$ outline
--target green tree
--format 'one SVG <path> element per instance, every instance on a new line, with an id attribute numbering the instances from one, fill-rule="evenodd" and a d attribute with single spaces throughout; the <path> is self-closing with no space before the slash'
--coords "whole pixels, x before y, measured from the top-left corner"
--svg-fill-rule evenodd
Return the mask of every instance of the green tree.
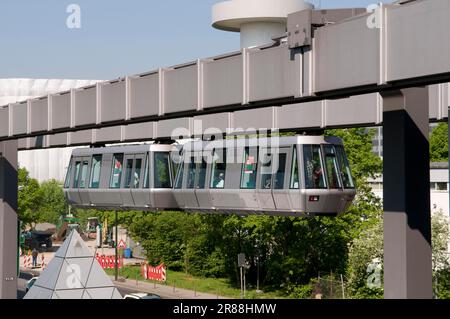
<path id="1" fill-rule="evenodd" d="M 60 216 L 64 215 L 66 210 L 66 202 L 62 188 L 62 184 L 53 179 L 49 181 L 43 182 L 40 186 L 41 198 L 40 209 L 40 215 L 39 217 L 40 221 L 45 222 L 56 224 L 58 223 Z"/>
<path id="2" fill-rule="evenodd" d="M 448 123 L 440 123 L 432 132 L 430 136 L 430 162 L 441 162 L 448 161 Z"/>
<path id="3" fill-rule="evenodd" d="M 19 168 L 18 173 L 18 217 L 22 222 L 23 227 L 30 226 L 34 223 L 38 223 L 40 220 L 40 206 L 42 202 L 43 196 L 39 184 L 37 180 L 29 177 L 29 172 L 24 168 Z"/>

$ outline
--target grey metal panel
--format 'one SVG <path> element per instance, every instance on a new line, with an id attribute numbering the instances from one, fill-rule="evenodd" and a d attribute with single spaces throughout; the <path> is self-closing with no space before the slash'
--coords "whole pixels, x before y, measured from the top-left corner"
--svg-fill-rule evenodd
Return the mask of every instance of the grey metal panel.
<path id="1" fill-rule="evenodd" d="M 43 99 L 31 100 L 30 103 L 30 130 L 32 133 L 37 132 L 48 131 L 48 98 L 41 98 Z"/>
<path id="2" fill-rule="evenodd" d="M 174 69 L 164 71 L 164 112 L 165 114 L 197 109 L 198 105 L 198 69 L 197 64 L 194 65 L 186 66 Z"/>
<path id="3" fill-rule="evenodd" d="M 236 130 L 242 129 L 245 131 L 253 131 L 256 129 L 270 129 L 276 127 L 276 123 L 275 123 L 277 108 L 273 107 L 266 108 L 262 108 L 240 111 L 233 113 L 233 128 Z"/>
<path id="4" fill-rule="evenodd" d="M 39 136 L 35 137 L 28 138 L 29 148 L 43 148 L 47 147 L 47 143 L 48 137 L 46 136 Z"/>
<path id="5" fill-rule="evenodd" d="M 281 46 L 262 50 L 250 50 L 248 54 L 249 62 L 249 102 L 286 97 L 295 96 L 299 89 L 300 83 L 298 83 L 296 74 L 300 72 L 300 65 L 291 59 L 291 52 L 285 44 Z"/>
<path id="6" fill-rule="evenodd" d="M 309 127 L 320 127 L 322 124 L 322 102 L 318 101 L 319 102 L 312 102 L 299 104 L 287 105 L 281 107 L 278 111 L 278 129 L 286 129 L 300 127 L 308 128 Z"/>
<path id="7" fill-rule="evenodd" d="M 442 100 L 440 95 L 441 93 L 441 89 L 439 84 L 435 85 L 429 86 L 429 115 L 430 119 L 438 119 L 440 114 L 440 108 Z"/>
<path id="8" fill-rule="evenodd" d="M 0 108 L 0 136 L 8 136 L 9 134 L 9 107 L 3 107 L 5 108 Z"/>
<path id="9" fill-rule="evenodd" d="M 337 89 L 378 83 L 379 71 L 379 29 L 367 27 L 368 14 L 347 20 L 344 22 L 320 28 L 315 32 L 315 90 L 318 92 Z"/>
<path id="10" fill-rule="evenodd" d="M 342 125 L 343 122 L 350 124 L 373 124 L 378 123 L 378 94 L 370 94 L 366 95 L 355 96 L 350 98 L 337 100 L 326 100 L 326 109 L 325 126 L 337 126 Z"/>
<path id="11" fill-rule="evenodd" d="M 27 125 L 28 117 L 27 106 L 27 102 L 23 102 L 21 103 L 11 104 L 12 112 L 12 134 L 15 135 L 23 134 L 27 133 Z"/>
<path id="12" fill-rule="evenodd" d="M 64 94 L 58 95 L 53 95 L 49 98 L 51 98 L 52 108 L 51 112 L 52 112 L 51 118 L 52 118 L 51 129 L 57 129 L 61 128 L 70 127 L 71 115 L 71 96 L 70 92 Z"/>
<path id="13" fill-rule="evenodd" d="M 24 138 L 22 139 L 18 139 L 18 149 L 21 150 L 28 149 L 29 147 L 29 138 Z"/>
<path id="14" fill-rule="evenodd" d="M 159 115 L 159 73 L 141 76 L 137 78 L 130 77 L 130 118 L 133 118 L 145 116 Z"/>
<path id="15" fill-rule="evenodd" d="M 153 121 L 148 123 L 134 124 L 126 126 L 125 125 L 124 131 L 125 131 L 124 135 L 124 139 L 125 141 L 130 140 L 139 140 L 152 139 L 153 137 L 154 125 Z"/>
<path id="16" fill-rule="evenodd" d="M 83 130 L 85 131 L 80 131 L 68 133 L 70 134 L 70 144 L 77 145 L 75 144 L 80 144 L 87 145 L 92 143 L 92 130 Z"/>
<path id="17" fill-rule="evenodd" d="M 115 126 L 113 127 L 109 127 L 95 130 L 95 142 L 117 142 L 122 140 L 121 127 L 122 126 Z"/>
<path id="18" fill-rule="evenodd" d="M 90 124 L 96 124 L 96 105 L 97 97 L 96 86 L 90 87 L 85 89 L 75 90 L 75 126 L 80 126 Z"/>
<path id="19" fill-rule="evenodd" d="M 126 114 L 126 80 L 122 80 L 117 82 L 109 82 L 100 84 L 101 90 L 101 123 L 120 120 L 125 118 Z"/>
<path id="20" fill-rule="evenodd" d="M 435 0 L 431 1 L 418 1 L 400 6 L 387 7 L 387 19 L 388 30 L 386 42 L 387 42 L 387 80 L 391 81 L 415 77 L 419 77 L 437 73 L 450 72 L 450 44 L 448 32 L 450 29 L 450 21 L 449 17 L 450 7 L 450 1 L 446 0 Z"/>
<path id="21" fill-rule="evenodd" d="M 204 134 L 205 135 L 219 135 L 226 132 L 230 127 L 231 113 L 221 113 L 217 114 L 198 116 L 194 117 L 194 133 L 196 136 Z"/>
<path id="22" fill-rule="evenodd" d="M 242 103 L 243 93 L 243 67 L 242 54 L 213 61 L 205 61 L 203 65 L 203 76 L 204 108 L 219 106 L 223 105 L 238 104 Z"/>
<path id="23" fill-rule="evenodd" d="M 181 118 L 177 119 L 174 119 L 161 121 L 156 123 L 157 126 L 155 138 L 167 137 L 171 137 L 178 138 L 179 136 L 188 137 L 192 135 L 192 127 L 191 123 L 192 119 L 190 118 Z"/>
<path id="24" fill-rule="evenodd" d="M 66 146 L 67 144 L 68 133 L 59 133 L 61 134 L 48 135 L 47 138 L 47 146 L 49 147 L 62 146 Z"/>

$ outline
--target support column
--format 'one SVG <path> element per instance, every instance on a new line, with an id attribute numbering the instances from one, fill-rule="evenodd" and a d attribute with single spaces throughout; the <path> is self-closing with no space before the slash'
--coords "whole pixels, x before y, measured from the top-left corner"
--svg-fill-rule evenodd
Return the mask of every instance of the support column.
<path id="1" fill-rule="evenodd" d="M 5 142 L 0 142 L 0 276 L 0 299 L 17 299 L 17 256 L 18 252 L 17 241 L 18 236 L 17 231 L 18 220 L 17 215 L 18 186 L 17 163 L 17 151 L 18 141 L 9 141 Z"/>
<path id="2" fill-rule="evenodd" d="M 448 168 L 449 182 L 447 188 L 449 196 L 449 207 L 448 205 L 449 213 L 449 217 L 450 215 L 450 105 L 448 108 L 448 119 L 447 117 L 448 123 L 448 160 L 449 165 Z"/>
<path id="3" fill-rule="evenodd" d="M 431 228 L 430 197 L 430 179 L 429 142 L 428 138 L 429 126 L 428 112 L 429 112 L 428 87 L 408 89 L 383 93 L 383 138 L 384 142 L 383 187 L 384 211 L 384 295 L 386 299 L 432 299 Z"/>

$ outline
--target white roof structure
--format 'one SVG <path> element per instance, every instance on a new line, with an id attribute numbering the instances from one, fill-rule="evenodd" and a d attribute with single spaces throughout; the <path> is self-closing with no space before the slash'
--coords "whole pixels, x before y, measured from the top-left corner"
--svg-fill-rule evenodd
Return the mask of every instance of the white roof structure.
<path id="1" fill-rule="evenodd" d="M 272 37 L 282 36 L 286 31 L 287 18 L 288 14 L 314 7 L 311 4 L 303 0 L 227 0 L 215 4 L 212 9 L 212 27 L 222 30 L 241 33 L 241 47 L 244 48 L 268 44 L 272 42 Z"/>
<path id="2" fill-rule="evenodd" d="M 117 289 L 96 260 L 93 253 L 87 246 L 81 238 L 77 231 L 73 230 L 56 253 L 54 258 L 50 262 L 39 278 L 25 296 L 24 299 L 122 299 L 122 297 Z"/>

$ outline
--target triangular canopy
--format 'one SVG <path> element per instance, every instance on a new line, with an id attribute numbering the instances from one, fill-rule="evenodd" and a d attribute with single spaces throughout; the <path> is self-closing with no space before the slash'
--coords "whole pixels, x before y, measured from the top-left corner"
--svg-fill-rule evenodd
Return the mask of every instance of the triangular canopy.
<path id="1" fill-rule="evenodd" d="M 121 299 L 122 297 L 111 280 L 100 266 L 95 258 L 93 253 L 86 245 L 76 230 L 72 230 L 70 234 L 56 253 L 54 257 L 23 299 Z"/>

